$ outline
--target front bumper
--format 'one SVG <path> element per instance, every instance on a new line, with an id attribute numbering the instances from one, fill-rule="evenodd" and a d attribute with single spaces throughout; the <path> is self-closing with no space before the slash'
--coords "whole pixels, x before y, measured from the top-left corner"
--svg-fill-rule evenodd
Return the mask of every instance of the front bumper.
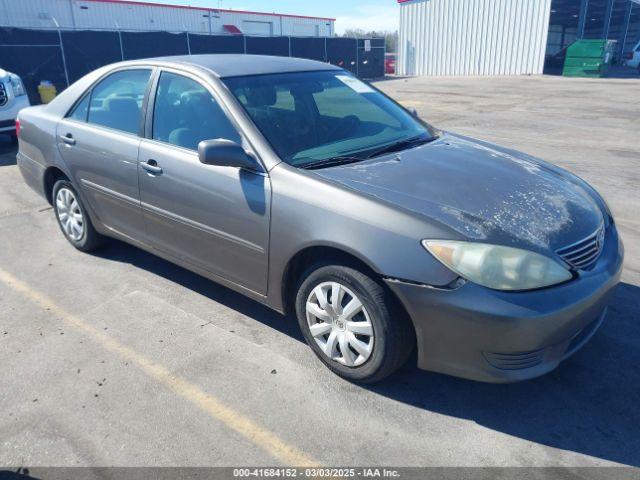
<path id="1" fill-rule="evenodd" d="M 398 297 L 408 312 L 415 327 L 418 346 L 418 367 L 425 369 L 485 382 L 512 382 L 536 377 L 553 369 L 564 359 L 579 349 L 592 336 L 603 321 L 608 301 L 619 280 L 622 268 L 623 250 L 615 225 L 611 224 L 607 230 L 602 254 L 591 271 L 581 272 L 578 278 L 557 286 L 526 292 L 508 292 L 492 290 L 469 282 L 456 289 L 441 289 L 389 279 L 385 282 Z"/>
<path id="2" fill-rule="evenodd" d="M 16 130 L 15 120 L 0 120 L 0 133 L 8 132 L 12 132 Z"/>

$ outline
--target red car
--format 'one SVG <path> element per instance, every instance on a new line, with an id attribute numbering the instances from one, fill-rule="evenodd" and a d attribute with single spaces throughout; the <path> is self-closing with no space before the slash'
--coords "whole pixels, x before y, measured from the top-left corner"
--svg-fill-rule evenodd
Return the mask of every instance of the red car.
<path id="1" fill-rule="evenodd" d="M 386 53 L 385 56 L 385 73 L 388 74 L 395 74 L 396 70 L 396 54 L 394 53 Z"/>

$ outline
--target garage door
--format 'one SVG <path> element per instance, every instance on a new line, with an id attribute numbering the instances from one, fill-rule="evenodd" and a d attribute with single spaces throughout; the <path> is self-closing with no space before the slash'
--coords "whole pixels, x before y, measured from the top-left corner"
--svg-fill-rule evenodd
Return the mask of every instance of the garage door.
<path id="1" fill-rule="evenodd" d="M 318 25 L 308 24 L 303 24 L 297 23 L 293 25 L 293 34 L 299 36 L 319 36 L 319 30 Z"/>
<path id="2" fill-rule="evenodd" d="M 273 27 L 272 22 L 248 21 L 242 21 L 242 30 L 244 34 L 251 35 L 272 36 L 273 32 Z"/>

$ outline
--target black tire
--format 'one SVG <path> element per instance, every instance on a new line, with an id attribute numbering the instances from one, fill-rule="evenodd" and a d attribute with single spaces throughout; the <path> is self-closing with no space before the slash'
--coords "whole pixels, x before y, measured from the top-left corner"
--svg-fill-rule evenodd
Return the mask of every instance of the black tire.
<path id="1" fill-rule="evenodd" d="M 372 383 L 380 381 L 398 369 L 405 363 L 412 352 L 415 342 L 414 330 L 410 320 L 385 287 L 357 269 L 341 265 L 325 265 L 311 268 L 307 271 L 298 287 L 295 306 L 297 319 L 306 341 L 321 361 L 333 372 L 350 381 L 365 383 Z M 373 328 L 374 336 L 373 347 L 369 358 L 359 366 L 347 366 L 327 356 L 320 347 L 312 335 L 307 320 L 306 303 L 314 288 L 325 282 L 337 282 L 351 290 L 358 298 L 366 310 Z"/>
<path id="2" fill-rule="evenodd" d="M 68 179 L 61 179 L 55 182 L 52 193 L 52 199 L 53 207 L 57 222 L 65 238 L 77 249 L 84 252 L 89 252 L 94 250 L 101 246 L 105 238 L 97 232 L 93 226 L 86 209 L 76 190 Z M 58 194 L 63 188 L 69 190 L 73 193 L 82 217 L 83 232 L 81 237 L 77 239 L 72 238 L 65 230 L 60 219 L 57 200 Z"/>

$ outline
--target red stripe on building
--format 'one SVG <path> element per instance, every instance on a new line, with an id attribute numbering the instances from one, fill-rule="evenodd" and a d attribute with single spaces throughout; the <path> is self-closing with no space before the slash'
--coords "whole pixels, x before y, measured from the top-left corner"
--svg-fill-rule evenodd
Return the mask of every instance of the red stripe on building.
<path id="1" fill-rule="evenodd" d="M 263 12 L 249 11 L 239 10 L 221 9 L 180 5 L 164 4 L 153 2 L 149 2 L 130 0 L 83 0 L 81 1 L 88 2 L 122 4 L 148 6 L 171 8 L 178 8 L 182 9 L 215 12 L 246 14 L 261 15 L 283 17 L 318 20 L 335 21 L 336 18 L 318 17 L 290 14 L 283 14 Z"/>

